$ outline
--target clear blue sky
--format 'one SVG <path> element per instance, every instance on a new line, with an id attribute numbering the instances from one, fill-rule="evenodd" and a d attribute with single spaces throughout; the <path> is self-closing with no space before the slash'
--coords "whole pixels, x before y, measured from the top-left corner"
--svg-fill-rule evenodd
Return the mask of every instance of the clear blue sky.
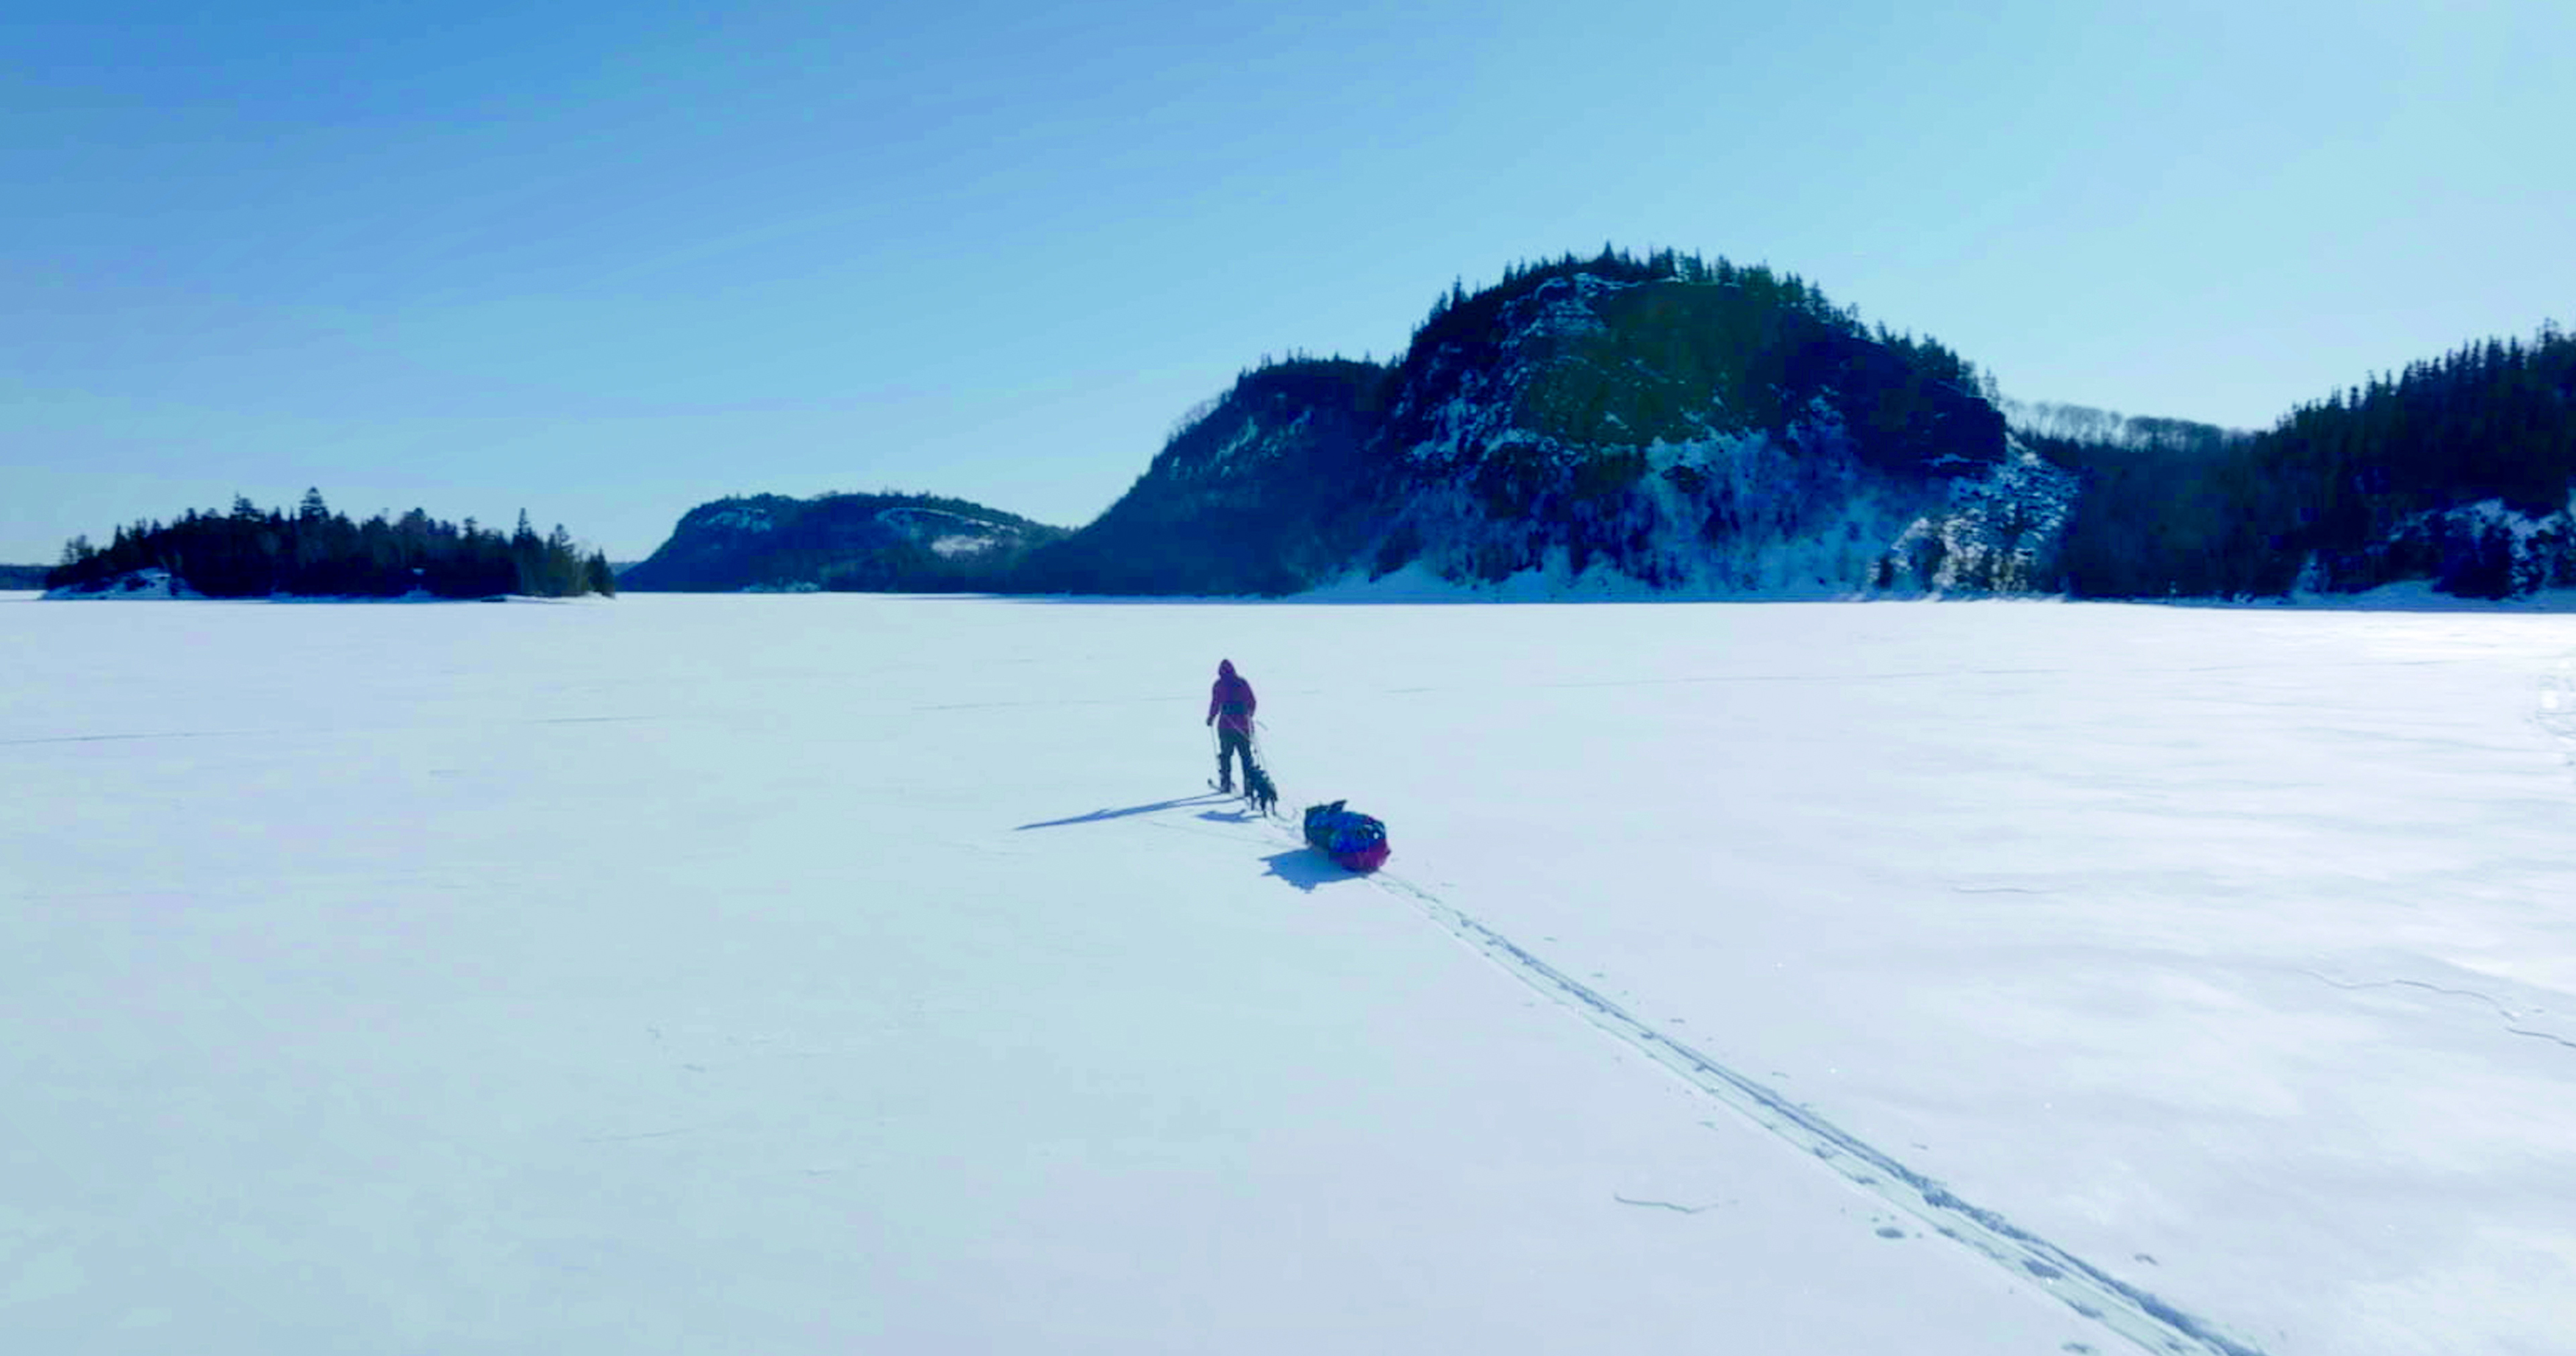
<path id="1" fill-rule="evenodd" d="M 1392 354 L 1452 278 L 1488 283 L 1516 258 L 1665 245 L 1798 271 L 1868 319 L 1940 337 L 2019 396 L 2261 427 L 2297 403 L 2472 339 L 2576 320 L 2576 6 L 2557 0 L 2438 3 L 1845 4 L 1235 3 L 847 5 L 129 4 L 20 0 L 0 18 L 0 561 L 52 561 L 66 537 L 247 496 L 283 506 L 314 484 L 340 509 L 561 523 L 620 560 L 646 555 L 691 505 L 728 493 L 919 488 L 1069 524 L 1087 522 L 1138 475 L 1177 417 L 1268 353 Z"/>

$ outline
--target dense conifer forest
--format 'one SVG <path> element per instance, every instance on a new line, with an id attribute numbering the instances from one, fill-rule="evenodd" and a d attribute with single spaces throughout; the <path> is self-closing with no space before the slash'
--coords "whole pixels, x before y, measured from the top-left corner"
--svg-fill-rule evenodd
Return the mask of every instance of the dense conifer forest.
<path id="1" fill-rule="evenodd" d="M 2297 587 L 2349 593 L 2404 579 L 2427 579 L 2461 597 L 2499 597 L 2576 583 L 2576 553 L 2565 539 L 2516 542 L 2502 515 L 2454 514 L 2485 502 L 2530 521 L 2565 513 L 2576 476 L 2576 342 L 2551 324 L 2530 341 L 2489 339 L 2303 405 L 2266 431 L 2248 435 L 2170 421 L 2150 439 L 2023 434 L 2035 450 L 2081 474 L 2084 490 L 2063 551 L 2066 590 L 2078 597 L 2229 597 L 2281 595 Z"/>
<path id="2" fill-rule="evenodd" d="M 1933 339 L 1863 323 L 1857 308 L 1834 305 L 1822 290 L 1791 272 L 1775 272 L 1767 264 L 1738 265 L 1721 255 L 1712 262 L 1695 253 L 1659 249 L 1639 258 L 1606 243 L 1599 255 L 1586 259 L 1570 252 L 1554 259 L 1509 264 L 1500 283 L 1470 295 L 1457 280 L 1415 329 L 1398 372 L 1445 344 L 1474 344 L 1491 333 L 1503 307 L 1555 279 L 1586 275 L 1618 283 L 1673 281 L 1719 285 L 1740 294 L 1748 313 L 1769 319 L 1797 316 L 1843 338 L 1874 341 L 1893 352 L 1924 380 L 1946 383 L 1993 398 L 1994 386 L 1975 366 Z M 1802 336 L 1774 335 L 1775 340 L 1793 340 Z"/>
<path id="3" fill-rule="evenodd" d="M 65 546 L 61 561 L 45 578 L 48 588 L 93 586 L 135 570 L 162 568 L 208 597 L 397 597 L 417 592 L 441 598 L 472 598 L 516 594 L 550 597 L 616 593 L 615 577 L 602 553 L 582 554 L 561 524 L 541 538 L 522 512 L 512 533 L 484 529 L 468 518 L 461 526 L 431 519 L 419 508 L 391 520 L 380 514 L 357 523 L 329 508 L 318 490 L 309 490 L 294 513 L 261 508 L 240 497 L 228 513 L 190 511 L 167 525 L 149 521 L 118 527 L 104 549 L 80 536 Z"/>

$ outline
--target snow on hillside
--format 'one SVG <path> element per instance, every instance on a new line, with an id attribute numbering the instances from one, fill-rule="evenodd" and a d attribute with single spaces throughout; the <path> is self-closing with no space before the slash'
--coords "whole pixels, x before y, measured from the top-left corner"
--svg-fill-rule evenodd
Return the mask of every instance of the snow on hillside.
<path id="1" fill-rule="evenodd" d="M 874 518 L 894 531 L 923 544 L 933 554 L 946 558 L 974 555 L 1018 540 L 1018 531 L 1007 526 L 942 510 L 911 507 L 880 510 Z"/>
<path id="2" fill-rule="evenodd" d="M 2464 558 L 2485 557 L 2488 592 L 2518 596 L 2576 580 L 2576 492 L 2554 511 L 2540 513 L 2517 510 L 2498 498 L 2410 515 L 2394 526 L 2383 545 L 2448 570 L 2458 570 Z M 2478 570 L 2462 572 L 2473 579 Z M 2317 573 L 2314 560 L 2307 573 Z"/>
<path id="3" fill-rule="evenodd" d="M 831 596 L 647 596 L 586 608 L 0 607 L 0 1015 L 18 1038 L 0 1047 L 0 1324 L 14 1350 L 98 1352 L 527 1351 L 1525 1352 L 2566 1354 L 2576 1298 L 2576 621 L 2562 615 L 2065 605 L 1457 607 L 1075 603 Z M 1291 802 L 1344 797 L 1390 823 L 1396 856 L 1382 879 L 1353 879 L 1207 794 L 1206 680 L 1222 655 L 1258 685 L 1272 766 Z"/>
<path id="4" fill-rule="evenodd" d="M 728 504 L 699 518 L 695 525 L 705 530 L 744 533 L 766 533 L 775 530 L 776 524 L 772 515 L 766 507 L 755 504 Z"/>
<path id="5" fill-rule="evenodd" d="M 1647 579 L 1595 557 L 1578 568 L 1566 547 L 1546 548 L 1540 565 L 1492 581 L 1443 573 L 1480 545 L 1525 534 L 1523 525 L 1488 522 L 1464 492 L 1415 499 L 1418 517 L 1439 520 L 1448 548 L 1390 571 L 1355 569 L 1296 596 L 1305 601 L 1361 602 L 1470 600 L 1520 602 L 1852 599 L 1887 596 L 1982 596 L 2001 590 L 2047 591 L 2055 547 L 2073 506 L 2073 477 L 2023 451 L 1979 475 L 1958 477 L 1936 494 L 1910 492 L 1846 463 L 1828 467 L 1820 478 L 1832 487 L 1803 506 L 1775 505 L 1776 519 L 1740 521 L 1730 538 L 1716 543 L 1672 526 L 1686 519 L 1676 490 L 1660 473 L 1674 465 L 1725 476 L 1749 486 L 1795 480 L 1797 459 L 1767 436 L 1759 433 L 1683 445 L 1653 444 L 1642 499 L 1655 516 L 1637 523 L 1639 543 L 1629 559 L 1647 563 Z"/>

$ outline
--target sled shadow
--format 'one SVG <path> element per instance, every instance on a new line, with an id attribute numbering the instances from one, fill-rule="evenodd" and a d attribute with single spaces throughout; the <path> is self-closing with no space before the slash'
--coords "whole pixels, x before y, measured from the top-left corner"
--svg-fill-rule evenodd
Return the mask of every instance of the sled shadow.
<path id="1" fill-rule="evenodd" d="M 1207 803 L 1219 793 L 1208 792 L 1199 795 L 1116 809 L 1103 809 L 1072 817 L 1015 826 L 1015 831 L 1098 822 L 1119 818 L 1153 813 Z"/>
<path id="2" fill-rule="evenodd" d="M 1321 885 L 1360 879 L 1322 855 L 1307 849 L 1295 849 L 1274 854 L 1264 859 L 1268 876 L 1276 877 L 1309 894 Z"/>

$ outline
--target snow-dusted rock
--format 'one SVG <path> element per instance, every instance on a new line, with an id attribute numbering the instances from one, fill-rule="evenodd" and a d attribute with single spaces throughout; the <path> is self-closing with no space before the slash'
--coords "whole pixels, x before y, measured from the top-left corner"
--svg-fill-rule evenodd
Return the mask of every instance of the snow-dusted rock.
<path id="1" fill-rule="evenodd" d="M 152 567 L 115 575 L 89 585 L 64 586 L 47 591 L 43 596 L 48 600 L 163 600 L 200 598 L 205 597 L 180 577 L 165 569 Z"/>

